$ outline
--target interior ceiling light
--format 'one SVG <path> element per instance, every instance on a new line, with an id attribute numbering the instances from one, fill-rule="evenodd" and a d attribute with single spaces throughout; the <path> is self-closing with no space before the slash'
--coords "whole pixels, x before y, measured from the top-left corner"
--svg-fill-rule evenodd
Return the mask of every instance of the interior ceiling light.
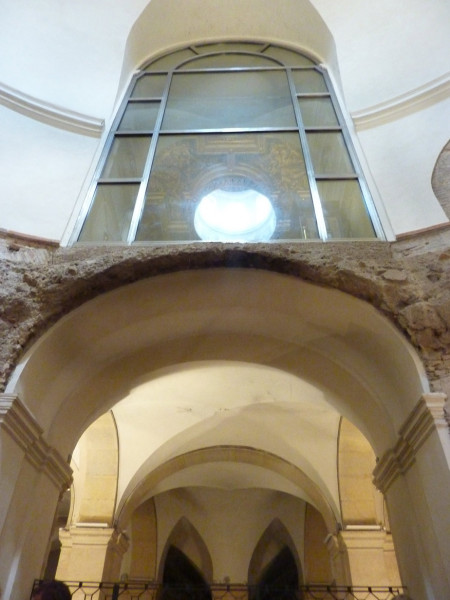
<path id="1" fill-rule="evenodd" d="M 228 191 L 221 189 L 215 189 L 201 199 L 195 211 L 194 224 L 195 229 L 201 240 L 216 242 L 262 242 L 270 240 L 276 226 L 276 216 L 272 205 L 269 199 L 258 191 L 251 189 L 236 191 Z"/>

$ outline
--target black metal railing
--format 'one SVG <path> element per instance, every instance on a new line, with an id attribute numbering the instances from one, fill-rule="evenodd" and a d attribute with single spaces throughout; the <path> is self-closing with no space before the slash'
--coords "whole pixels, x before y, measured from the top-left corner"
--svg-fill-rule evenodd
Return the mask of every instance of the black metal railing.
<path id="1" fill-rule="evenodd" d="M 238 584 L 213 584 L 209 586 L 188 586 L 163 585 L 152 582 L 142 582 L 66 582 L 71 592 L 73 600 L 204 600 L 208 597 L 212 600 L 360 600 L 393 600 L 399 596 L 406 595 L 406 588 L 402 586 L 353 586 L 309 585 L 299 586 L 295 589 L 291 587 L 253 586 Z M 36 580 L 33 587 L 34 591 L 42 581 Z"/>

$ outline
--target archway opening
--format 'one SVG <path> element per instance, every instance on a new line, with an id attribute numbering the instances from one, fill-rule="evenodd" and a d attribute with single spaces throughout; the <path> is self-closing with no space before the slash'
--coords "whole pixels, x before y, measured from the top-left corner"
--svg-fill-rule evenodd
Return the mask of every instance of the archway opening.
<path id="1" fill-rule="evenodd" d="M 304 597 L 298 589 L 298 584 L 299 576 L 295 560 L 291 551 L 286 545 L 278 553 L 271 561 L 262 572 L 254 589 L 252 589 L 249 598 L 252 600 L 293 600 Z"/>
<path id="2" fill-rule="evenodd" d="M 175 546 L 170 546 L 166 556 L 163 574 L 163 587 L 162 600 L 184 600 L 186 597 L 186 589 L 195 588 L 195 598 L 199 600 L 211 600 L 212 596 L 207 584 L 201 572 L 189 558 L 179 549 Z"/>
<path id="3" fill-rule="evenodd" d="M 336 468 L 337 434 L 342 414 L 364 433 L 379 456 L 396 442 L 396 429 L 404 422 L 424 384 L 416 356 L 391 324 L 368 305 L 335 291 L 313 286 L 289 277 L 253 270 L 213 269 L 203 272 L 183 272 L 149 279 L 98 297 L 67 316 L 43 337 L 19 367 L 14 384 L 29 412 L 37 418 L 46 440 L 61 454 L 71 453 L 80 433 L 108 409 L 113 408 L 121 447 L 131 459 L 121 461 L 117 483 L 117 501 L 110 521 L 121 550 L 125 545 L 126 533 L 121 537 L 138 505 L 176 489 L 199 488 L 212 481 L 215 488 L 226 488 L 225 494 L 246 497 L 250 474 L 253 488 L 263 489 L 267 500 L 272 492 L 314 505 L 326 521 L 328 534 L 337 535 L 341 521 Z M 189 462 L 185 459 L 213 451 L 213 459 Z M 86 523 L 80 522 L 73 532 L 79 538 Z M 253 456 L 244 460 L 235 449 Z M 196 502 L 200 497 L 198 490 L 192 497 Z"/>

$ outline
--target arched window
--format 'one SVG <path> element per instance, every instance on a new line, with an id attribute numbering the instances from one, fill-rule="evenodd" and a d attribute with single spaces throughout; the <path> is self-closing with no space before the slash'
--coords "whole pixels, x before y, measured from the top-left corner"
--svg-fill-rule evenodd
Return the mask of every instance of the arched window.
<path id="1" fill-rule="evenodd" d="M 258 43 L 222 43 L 192 46 L 154 60 L 137 73 L 115 121 L 76 233 L 79 242 L 113 242 L 135 244 L 152 242 L 235 241 L 253 242 L 346 239 L 372 239 L 383 235 L 325 69 L 303 55 L 274 45 Z"/>

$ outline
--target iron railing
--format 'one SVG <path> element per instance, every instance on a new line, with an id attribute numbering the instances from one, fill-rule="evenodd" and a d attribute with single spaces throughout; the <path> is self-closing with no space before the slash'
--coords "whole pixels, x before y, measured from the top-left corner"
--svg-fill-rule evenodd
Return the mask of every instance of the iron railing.
<path id="1" fill-rule="evenodd" d="M 322 585 L 306 585 L 295 588 L 290 587 L 252 586 L 237 584 L 213 584 L 209 586 L 168 586 L 150 582 L 66 582 L 71 592 L 73 600 L 393 600 L 399 596 L 406 598 L 406 588 L 402 586 L 344 586 Z M 42 581 L 36 580 L 33 589 L 34 591 Z"/>

